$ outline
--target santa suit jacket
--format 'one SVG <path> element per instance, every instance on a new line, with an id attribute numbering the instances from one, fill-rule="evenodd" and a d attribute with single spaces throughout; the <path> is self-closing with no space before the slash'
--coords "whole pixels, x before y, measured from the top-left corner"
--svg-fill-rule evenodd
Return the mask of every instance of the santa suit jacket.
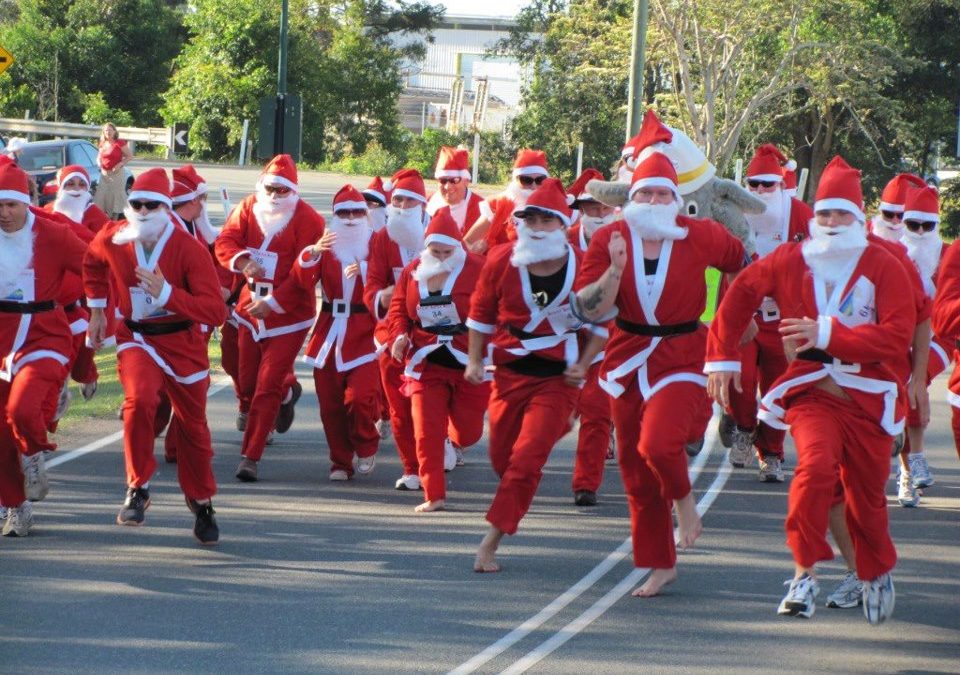
<path id="1" fill-rule="evenodd" d="M 420 282 L 413 277 L 413 272 L 419 267 L 420 259 L 415 260 L 403 270 L 390 306 L 387 318 L 388 336 L 390 344 L 401 335 L 407 335 L 412 343 L 412 351 L 407 355 L 405 375 L 419 380 L 428 355 L 433 351 L 445 346 L 462 365 L 466 366 L 468 359 L 468 334 L 465 322 L 470 310 L 471 297 L 478 284 L 484 264 L 483 257 L 467 252 L 464 261 L 449 274 L 439 296 L 430 296 L 426 281 Z M 431 330 L 430 321 L 435 323 Z"/>
<path id="2" fill-rule="evenodd" d="M 322 294 L 321 306 L 303 360 L 315 368 L 323 368 L 330 357 L 334 357 L 337 372 L 345 372 L 376 359 L 377 351 L 372 337 L 376 323 L 364 303 L 364 282 L 368 272 L 368 264 L 366 260 L 360 262 L 360 274 L 348 279 L 345 274 L 345 268 L 351 264 L 341 262 L 332 251 L 326 251 L 316 261 L 305 251 L 298 260 L 296 272 L 303 286 L 313 292 L 318 284 Z"/>
<path id="3" fill-rule="evenodd" d="M 932 330 L 941 341 L 941 346 L 949 346 L 954 359 L 960 363 L 960 314 L 960 242 L 955 242 L 948 246 L 945 254 L 939 265 L 937 276 L 937 285 L 931 317 Z M 948 401 L 955 407 L 960 407 L 960 368 L 955 368 L 948 381 Z M 948 364 L 949 359 L 943 361 Z"/>
<path id="4" fill-rule="evenodd" d="M 431 218 L 442 208 L 450 208 L 451 214 L 462 232 L 466 232 L 479 218 L 482 214 L 481 206 L 485 201 L 483 197 L 469 189 L 464 200 L 457 209 L 449 207 L 438 192 L 433 193 L 427 203 L 426 212 Z M 465 202 L 466 208 L 462 208 Z"/>
<path id="5" fill-rule="evenodd" d="M 220 264 L 215 253 L 214 244 L 208 241 L 201 231 L 194 224 L 188 225 L 176 212 L 171 212 L 174 223 L 181 227 L 209 251 L 211 262 L 214 268 L 221 286 L 232 290 L 236 285 L 238 281 L 238 275 Z"/>
<path id="6" fill-rule="evenodd" d="M 819 329 L 816 347 L 822 356 L 834 359 L 829 363 L 795 358 L 762 400 L 759 417 L 772 426 L 786 430 L 784 416 L 791 399 L 825 377 L 831 377 L 858 406 L 879 423 L 886 433 L 894 435 L 902 431 L 904 408 L 900 396 L 902 383 L 893 366 L 908 351 L 916 320 L 915 301 L 912 294 L 902 292 L 910 283 L 902 265 L 880 246 L 869 244 L 829 297 L 823 281 L 815 276 L 804 260 L 801 243 L 790 243 L 780 247 L 767 257 L 748 266 L 733 283 L 710 328 L 705 372 L 739 370 L 739 342 L 745 327 L 759 300 L 766 296 L 775 298 L 784 318 L 818 317 Z"/>
<path id="7" fill-rule="evenodd" d="M 241 258 L 259 250 L 258 256 L 275 260 L 275 271 L 272 278 L 264 277 L 251 280 L 260 299 L 265 299 L 274 311 L 262 320 L 251 317 L 244 309 L 254 298 L 248 283 L 243 286 L 232 316 L 239 324 L 248 328 L 256 341 L 266 338 L 309 329 L 316 316 L 316 303 L 314 291 L 306 289 L 292 273 L 295 262 L 304 251 L 318 241 L 324 230 L 324 219 L 309 205 L 300 198 L 291 219 L 281 231 L 267 238 L 257 222 L 253 209 L 257 195 L 249 195 L 231 213 L 214 246 L 217 259 L 224 268 L 241 275 L 235 264 Z"/>
<path id="8" fill-rule="evenodd" d="M 86 310 L 80 303 L 83 293 L 82 279 L 79 273 L 67 272 L 64 277 L 60 290 L 57 296 L 57 303 L 63 306 L 69 322 L 71 334 L 78 335 L 86 331 L 88 324 L 88 314 Z M 93 240 L 95 233 L 84 224 L 74 221 L 64 214 L 45 209 L 40 215 L 65 225 L 86 245 Z"/>
<path id="9" fill-rule="evenodd" d="M 226 309 L 220 293 L 220 287 L 209 260 L 209 253 L 195 238 L 172 222 L 168 222 L 149 257 L 139 241 L 117 245 L 112 240 L 114 234 L 127 224 L 124 220 L 110 223 L 101 230 L 90 245 L 83 260 L 83 278 L 88 307 L 105 309 L 112 278 L 117 294 L 118 309 L 124 320 L 117 323 L 117 353 L 136 348 L 144 350 L 166 374 L 182 384 L 191 384 L 202 380 L 208 376 L 207 342 L 201 331 L 201 324 L 220 325 L 225 318 Z M 135 269 L 139 266 L 161 272 L 166 281 L 159 297 L 155 299 L 140 288 Z M 150 324 L 193 322 L 189 328 L 162 335 L 150 335 L 131 329 L 125 321 Z"/>
<path id="10" fill-rule="evenodd" d="M 56 303 L 66 273 L 80 274 L 86 244 L 76 236 L 70 228 L 29 210 L 25 227 L 33 232 L 33 259 L 15 284 L 15 288 L 0 299 L 4 304 L 11 303 L 10 311 L 0 311 L 0 379 L 9 382 L 24 364 L 48 357 L 66 366 L 72 351 L 71 332 L 63 308 Z M 19 313 L 15 304 L 53 302 L 51 309 L 34 313 Z"/>
<path id="11" fill-rule="evenodd" d="M 85 208 L 81 224 L 95 235 L 110 219 L 103 210 L 91 201 Z M 47 213 L 62 216 L 66 220 L 71 220 L 64 214 L 54 211 L 55 202 L 49 202 L 41 208 Z"/>
<path id="12" fill-rule="evenodd" d="M 378 353 L 386 348 L 389 341 L 389 330 L 385 321 L 389 308 L 384 308 L 380 301 L 384 289 L 397 284 L 404 268 L 419 257 L 419 251 L 404 250 L 390 238 L 385 227 L 372 235 L 370 242 L 370 250 L 367 261 L 367 276 L 364 287 L 364 301 L 370 313 L 378 322 L 374 335 L 375 343 Z"/>
<path id="13" fill-rule="evenodd" d="M 689 381 L 705 386 L 706 380 L 702 372 L 707 329 L 698 323 L 706 304 L 705 269 L 710 266 L 731 274 L 741 269 L 746 258 L 743 245 L 716 221 L 695 219 L 679 215 L 676 224 L 689 230 L 685 239 L 664 240 L 655 275 L 645 277 L 641 238 L 622 220 L 600 228 L 592 237 L 578 284 L 578 290 L 598 280 L 610 265 L 608 246 L 613 232 L 619 232 L 626 241 L 628 262 L 622 276 L 616 299 L 617 321 L 611 329 L 598 384 L 615 399 L 623 394 L 630 377 L 636 371 L 640 393 L 645 400 L 668 384 L 679 381 Z M 620 327 L 619 322 L 644 326 L 697 325 L 693 331 L 666 336 L 640 335 Z"/>

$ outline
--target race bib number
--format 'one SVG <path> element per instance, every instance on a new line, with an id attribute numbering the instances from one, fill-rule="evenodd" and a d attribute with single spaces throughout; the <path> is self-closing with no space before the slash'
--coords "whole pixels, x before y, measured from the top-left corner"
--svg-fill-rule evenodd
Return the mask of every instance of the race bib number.
<path id="1" fill-rule="evenodd" d="M 166 311 L 162 306 L 158 304 L 158 300 L 141 288 L 132 286 L 129 290 L 132 308 L 132 321 L 139 321 L 167 316 L 172 314 Z"/>
<path id="2" fill-rule="evenodd" d="M 418 305 L 417 312 L 422 326 L 426 328 L 434 328 L 458 325 L 462 323 L 461 319 L 454 303 L 444 303 L 446 304 L 426 305 Z"/>
<path id="3" fill-rule="evenodd" d="M 3 300 L 13 302 L 35 302 L 35 275 L 33 269 L 25 269 L 14 279 L 0 289 L 0 296 Z"/>
<path id="4" fill-rule="evenodd" d="M 573 315 L 571 308 L 569 303 L 565 303 L 551 309 L 547 313 L 547 320 L 557 334 L 577 330 L 582 327 L 583 323 Z"/>
<path id="5" fill-rule="evenodd" d="M 843 325 L 852 328 L 860 325 L 873 323 L 877 322 L 876 314 L 875 285 L 865 277 L 861 275 L 840 302 L 836 316 Z"/>
<path id="6" fill-rule="evenodd" d="M 248 252 L 252 259 L 265 270 L 264 278 L 271 281 L 274 280 L 278 261 L 278 253 L 262 249 L 248 248 Z"/>

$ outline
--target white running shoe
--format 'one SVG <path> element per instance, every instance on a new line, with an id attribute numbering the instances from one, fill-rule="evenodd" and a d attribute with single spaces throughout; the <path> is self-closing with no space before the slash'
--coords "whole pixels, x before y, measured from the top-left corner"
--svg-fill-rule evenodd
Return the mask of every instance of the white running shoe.
<path id="1" fill-rule="evenodd" d="M 444 468 L 445 472 L 451 472 L 457 465 L 457 458 L 456 451 L 452 442 L 448 437 L 444 442 Z"/>
<path id="2" fill-rule="evenodd" d="M 89 383 L 83 383 L 79 385 L 79 390 L 84 401 L 90 401 L 94 396 L 98 388 L 98 380 L 94 380 Z"/>
<path id="3" fill-rule="evenodd" d="M 729 460 L 732 465 L 737 468 L 743 468 L 751 459 L 753 455 L 753 445 L 754 435 L 752 431 L 745 431 L 735 426 L 732 436 L 732 445 L 729 451 Z"/>
<path id="4" fill-rule="evenodd" d="M 871 625 L 880 625 L 893 614 L 895 603 L 895 591 L 891 574 L 886 573 L 869 582 L 864 583 L 862 598 L 864 615 Z"/>
<path id="5" fill-rule="evenodd" d="M 463 449 L 459 448 L 460 447 L 455 447 L 456 459 L 456 467 L 460 467 L 465 466 L 465 458 Z"/>
<path id="6" fill-rule="evenodd" d="M 56 410 L 52 421 L 55 422 L 60 420 L 66 412 L 69 406 L 72 396 L 66 381 L 60 391 Z"/>
<path id="7" fill-rule="evenodd" d="M 331 471 L 329 475 L 329 480 L 333 482 L 340 482 L 349 480 L 349 475 L 347 471 L 341 469 L 337 469 Z"/>
<path id="8" fill-rule="evenodd" d="M 47 495 L 49 491 L 49 481 L 46 470 L 44 456 L 44 452 L 39 452 L 32 455 L 24 457 L 23 468 L 25 476 L 24 485 L 27 498 L 30 502 L 35 502 L 42 501 Z"/>
<path id="9" fill-rule="evenodd" d="M 357 458 L 356 467 L 356 471 L 362 475 L 368 475 L 373 471 L 376 463 L 376 455 L 372 455 L 368 457 L 361 457 Z"/>
<path id="10" fill-rule="evenodd" d="M 395 482 L 395 489 L 402 491 L 416 491 L 421 489 L 421 483 L 418 475 L 412 474 L 404 474 Z"/>
<path id="11" fill-rule="evenodd" d="M 911 476 L 911 472 L 906 472 L 901 468 L 898 477 L 898 501 L 900 505 L 906 508 L 912 508 L 919 506 L 920 498 Z"/>
<path id="12" fill-rule="evenodd" d="M 2 536 L 13 537 L 23 537 L 27 536 L 32 525 L 33 520 L 32 511 L 32 504 L 28 501 L 24 501 L 19 507 L 13 508 L 9 508 L 2 531 Z"/>
<path id="13" fill-rule="evenodd" d="M 830 608 L 852 608 L 856 607 L 862 603 L 863 588 L 863 584 L 857 577 L 855 571 L 848 571 L 837 587 L 827 596 L 826 606 Z"/>
<path id="14" fill-rule="evenodd" d="M 920 489 L 932 486 L 935 482 L 924 454 L 909 454 L 908 461 L 914 487 Z"/>
<path id="15" fill-rule="evenodd" d="M 819 585 L 813 577 L 806 575 L 799 579 L 795 579 L 783 583 L 789 586 L 789 590 L 779 605 L 778 614 L 783 615 L 796 616 L 804 618 L 811 618 L 815 612 L 816 598 L 819 592 Z"/>
<path id="16" fill-rule="evenodd" d="M 758 480 L 761 482 L 777 482 L 782 483 L 785 479 L 781 460 L 774 456 L 771 456 L 760 459 L 759 465 Z"/>
<path id="17" fill-rule="evenodd" d="M 384 440 L 390 438 L 392 431 L 391 423 L 389 419 L 385 420 L 381 419 L 375 422 L 375 427 L 380 438 Z"/>

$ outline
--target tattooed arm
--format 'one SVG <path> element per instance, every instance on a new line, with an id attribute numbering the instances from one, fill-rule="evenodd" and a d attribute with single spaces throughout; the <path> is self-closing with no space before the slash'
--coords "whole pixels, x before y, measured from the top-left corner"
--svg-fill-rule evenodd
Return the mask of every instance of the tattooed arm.
<path id="1" fill-rule="evenodd" d="M 612 232 L 608 248 L 610 265 L 596 281 L 585 286 L 576 295 L 577 312 L 587 321 L 596 321 L 609 314 L 614 305 L 625 266 L 627 261 L 626 243 L 620 232 Z"/>

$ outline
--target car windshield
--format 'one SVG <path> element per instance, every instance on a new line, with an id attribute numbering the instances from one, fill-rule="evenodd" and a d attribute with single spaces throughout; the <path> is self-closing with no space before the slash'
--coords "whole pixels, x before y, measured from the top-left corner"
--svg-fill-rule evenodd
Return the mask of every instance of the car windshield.
<path id="1" fill-rule="evenodd" d="M 63 146 L 36 146 L 26 145 L 19 154 L 18 163 L 23 170 L 28 171 L 57 170 L 63 166 Z"/>

